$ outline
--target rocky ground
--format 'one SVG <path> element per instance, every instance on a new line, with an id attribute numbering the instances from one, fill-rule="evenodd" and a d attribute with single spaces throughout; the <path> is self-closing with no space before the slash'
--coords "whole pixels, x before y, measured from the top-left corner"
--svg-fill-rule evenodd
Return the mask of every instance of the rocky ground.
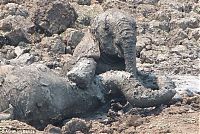
<path id="1" fill-rule="evenodd" d="M 40 131 L 22 122 L 15 120 L 0 121 L 0 133 L 64 133 L 68 134 L 79 133 L 105 133 L 112 134 L 123 133 L 127 134 L 138 133 L 148 133 L 152 134 L 159 133 L 171 133 L 176 134 L 180 133 L 187 134 L 198 134 L 200 131 L 199 119 L 200 105 L 200 80 L 199 76 L 200 72 L 200 7 L 200 0 L 71 0 L 69 5 L 66 0 L 60 0 L 61 4 L 57 4 L 58 7 L 52 9 L 52 5 L 47 3 L 52 0 L 0 0 L 0 59 L 1 63 L 0 74 L 0 86 L 4 83 L 2 77 L 14 67 L 18 67 L 35 63 L 39 63 L 45 65 L 54 72 L 60 76 L 65 76 L 74 64 L 73 54 L 74 50 L 83 38 L 88 28 L 90 27 L 92 19 L 99 14 L 110 8 L 119 8 L 133 15 L 137 24 L 137 66 L 138 70 L 159 75 L 166 75 L 175 82 L 177 92 L 175 96 L 169 104 L 150 108 L 133 108 L 125 100 L 112 100 L 88 117 L 87 115 L 84 119 L 76 118 L 70 119 L 58 124 L 49 125 L 44 129 Z"/>

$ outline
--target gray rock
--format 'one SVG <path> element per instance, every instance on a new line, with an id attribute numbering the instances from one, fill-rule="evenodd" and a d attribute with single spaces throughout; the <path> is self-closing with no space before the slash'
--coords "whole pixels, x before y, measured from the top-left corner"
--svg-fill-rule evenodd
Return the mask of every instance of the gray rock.
<path id="1" fill-rule="evenodd" d="M 75 2 L 76 3 L 71 3 L 78 15 L 78 17 L 76 21 L 76 27 L 83 29 L 84 28 L 88 28 L 86 27 L 90 26 L 91 22 L 92 19 L 100 13 L 104 12 L 103 11 L 102 6 L 98 4 L 93 4 L 89 6 L 81 5 L 80 5 Z"/>
<path id="2" fill-rule="evenodd" d="M 91 0 L 76 0 L 78 4 L 83 5 L 90 5 L 91 4 Z"/>
<path id="3" fill-rule="evenodd" d="M 62 132 L 60 128 L 58 127 L 56 127 L 50 124 L 50 125 L 47 126 L 44 130 L 45 133 L 48 134 L 62 134 Z"/>
<path id="4" fill-rule="evenodd" d="M 63 65 L 64 63 L 61 74 L 63 76 L 67 76 L 67 74 L 72 68 L 76 63 L 76 58 L 75 58 L 71 55 L 67 54 L 63 56 L 62 61 L 63 59 Z"/>
<path id="5" fill-rule="evenodd" d="M 13 113 L 14 109 L 12 105 L 10 104 L 9 103 L 9 108 L 8 108 L 5 110 L 0 112 L 0 121 L 4 120 L 8 120 L 13 119 Z"/>
<path id="6" fill-rule="evenodd" d="M 37 27 L 44 30 L 44 34 L 45 32 L 47 35 L 51 34 L 55 34 L 64 32 L 67 28 L 71 27 L 75 22 L 78 16 L 77 15 L 74 9 L 67 1 L 63 0 L 62 1 L 58 0 L 42 0 L 44 1 L 36 0 L 38 1 L 33 4 L 35 4 L 34 7 L 36 9 L 34 12 L 33 21 Z"/>
<path id="7" fill-rule="evenodd" d="M 32 64 L 34 61 L 34 56 L 29 53 L 27 53 L 20 55 L 21 56 L 14 58 L 16 59 L 11 59 L 10 62 L 10 64 L 15 65 L 19 65 Z"/>
<path id="8" fill-rule="evenodd" d="M 9 43 L 9 42 L 6 37 L 2 36 L 0 36 L 0 47 L 1 47 L 6 44 Z"/>
<path id="9" fill-rule="evenodd" d="M 199 40 L 200 38 L 200 28 L 197 28 L 193 30 L 192 31 L 189 36 L 190 40 L 192 38 L 195 38 L 195 40 Z"/>
<path id="10" fill-rule="evenodd" d="M 147 4 L 153 4 L 153 5 L 158 3 L 159 0 L 142 0 L 142 3 Z"/>
<path id="11" fill-rule="evenodd" d="M 28 17 L 29 13 L 27 9 L 23 6 L 16 3 L 9 3 L 5 5 L 6 10 L 7 14 L 12 15 L 17 15 L 21 16 Z"/>
<path id="12" fill-rule="evenodd" d="M 192 28 L 192 29 L 200 27 L 199 26 L 199 22 L 198 18 L 194 17 L 190 16 L 192 17 L 188 17 L 180 18 L 178 21 L 177 18 L 174 18 L 170 23 L 170 29 L 175 29 L 180 28 L 184 30 L 188 28 Z"/>
<path id="13" fill-rule="evenodd" d="M 194 8 L 193 7 L 193 11 L 199 14 L 200 14 L 200 4 L 196 4 Z"/>
<path id="14" fill-rule="evenodd" d="M 66 45 L 69 46 L 73 49 L 75 49 L 77 45 L 78 45 L 84 36 L 84 33 L 83 32 L 72 28 L 68 28 L 65 32 L 63 32 L 61 36 Z"/>
<path id="15" fill-rule="evenodd" d="M 154 63 L 157 56 L 155 54 L 153 50 L 147 50 L 143 49 L 140 54 L 140 59 L 142 63 L 148 63 L 153 64 Z"/>
<path id="16" fill-rule="evenodd" d="M 85 35 L 81 41 L 75 49 L 73 55 L 77 60 L 78 60 L 83 57 L 94 58 L 96 60 L 98 60 L 100 57 L 100 53 L 99 46 L 98 42 L 94 39 L 93 35 L 88 31 L 85 34 Z"/>
<path id="17" fill-rule="evenodd" d="M 65 134 L 73 134 L 77 132 L 80 132 L 85 134 L 89 133 L 90 126 L 85 122 L 87 121 L 77 118 L 72 118 L 70 121 L 65 124 L 62 128 L 62 133 Z"/>
<path id="18" fill-rule="evenodd" d="M 7 38 L 9 42 L 9 44 L 16 46 L 21 42 L 25 42 L 30 43 L 31 41 L 30 42 L 30 37 L 26 31 L 20 28 L 20 29 L 13 30 L 13 31 L 5 35 L 6 39 Z"/>
<path id="19" fill-rule="evenodd" d="M 66 46 L 64 42 L 60 36 L 56 34 L 52 35 L 54 36 L 49 37 L 45 37 L 41 40 L 40 45 L 41 48 L 46 48 L 48 52 L 50 51 L 54 53 L 55 54 L 65 54 L 66 52 Z"/>
<path id="20" fill-rule="evenodd" d="M 30 19 L 23 17 L 25 16 L 14 15 L 10 15 L 5 18 L 1 20 L 0 21 L 1 26 L 0 27 L 3 31 L 4 36 L 5 36 L 8 41 L 9 42 L 7 44 L 11 45 L 16 46 L 21 42 L 31 43 L 31 36 L 28 32 L 33 26 L 33 24 Z"/>

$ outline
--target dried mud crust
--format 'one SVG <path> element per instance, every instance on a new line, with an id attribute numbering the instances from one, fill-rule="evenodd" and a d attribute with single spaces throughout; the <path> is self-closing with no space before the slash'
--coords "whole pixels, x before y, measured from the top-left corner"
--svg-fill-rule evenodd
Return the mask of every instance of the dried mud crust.
<path id="1" fill-rule="evenodd" d="M 117 116 L 117 114 L 113 114 L 109 116 L 110 118 L 106 121 L 99 121 L 97 120 L 92 122 L 92 127 L 90 130 L 91 133 L 99 133 L 120 134 L 158 134 L 162 133 L 181 134 L 199 134 L 199 126 L 200 114 L 199 116 L 200 108 L 199 104 L 200 100 L 200 95 L 193 97 L 188 97 L 184 98 L 182 103 L 178 103 L 174 105 L 172 105 L 168 107 L 163 106 L 155 108 L 144 109 L 132 108 L 126 115 L 122 114 Z M 118 114 L 120 113 L 119 111 Z M 109 123 L 107 122 L 110 121 Z"/>
<path id="2" fill-rule="evenodd" d="M 189 106 L 185 105 L 178 106 L 174 105 L 169 106 L 171 107 L 165 108 L 163 111 L 163 108 L 159 108 L 152 110 L 154 112 L 148 113 L 152 115 L 146 116 L 142 116 L 134 115 L 134 111 L 138 111 L 133 109 L 131 114 L 131 112 L 125 115 L 124 114 L 119 116 L 112 116 L 112 120 L 111 122 L 107 122 L 106 120 L 99 119 L 82 121 L 82 122 L 81 127 L 79 123 L 79 127 L 75 126 L 72 126 L 69 128 L 76 127 L 77 132 L 76 130 L 74 133 L 94 134 L 98 133 L 113 134 L 155 134 L 165 133 L 178 134 L 198 134 L 199 132 L 199 115 L 200 109 L 196 110 L 192 110 Z M 36 134 L 43 134 L 48 133 L 48 129 L 45 129 L 45 131 L 39 131 L 32 127 L 22 122 L 21 122 L 14 120 L 9 120 L 5 121 L 1 121 L 0 124 L 0 132 L 3 134 L 8 134 L 8 132 L 15 132 L 16 134 L 20 133 L 25 132 Z M 62 128 L 60 128 L 62 134 L 67 131 L 66 126 L 61 129 Z M 73 119 L 70 121 L 74 121 L 74 125 L 77 125 L 76 121 L 80 122 L 81 119 Z M 87 133 L 83 131 L 82 126 L 88 126 L 87 131 Z M 51 131 L 55 129 L 53 128 L 59 129 L 58 127 L 51 126 Z M 142 110 L 140 111 L 144 111 L 146 110 Z"/>
<path id="3" fill-rule="evenodd" d="M 28 125 L 25 123 L 15 120 L 8 120 L 6 121 L 1 121 L 0 124 L 0 133 L 3 134 L 12 134 L 10 133 L 21 134 L 25 133 L 34 134 L 41 134 L 43 133 L 37 130 L 33 127 L 29 125 Z"/>

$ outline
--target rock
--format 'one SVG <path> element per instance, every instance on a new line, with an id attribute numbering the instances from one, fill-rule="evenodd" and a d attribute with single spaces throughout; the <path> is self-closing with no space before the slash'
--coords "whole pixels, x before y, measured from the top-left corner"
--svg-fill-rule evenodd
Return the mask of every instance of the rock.
<path id="1" fill-rule="evenodd" d="M 84 120 L 77 118 L 73 118 L 63 126 L 62 129 L 63 134 L 73 134 L 79 131 L 80 132 L 84 133 L 85 134 L 89 133 L 90 126 L 88 126 L 88 125 L 85 120 Z"/>
<path id="2" fill-rule="evenodd" d="M 100 91 L 104 89 L 98 87 L 101 85 L 93 83 L 87 90 L 82 90 L 78 88 L 78 87 L 68 80 L 64 78 L 58 76 L 46 67 L 40 64 L 33 64 L 29 66 L 19 67 L 12 71 L 11 73 L 7 74 L 3 85 L 0 89 L 1 93 L 0 97 L 3 97 L 2 93 L 6 94 L 7 98 L 14 108 L 14 119 L 22 120 L 38 128 L 41 128 L 48 124 L 56 123 L 64 119 L 82 115 L 96 109 L 104 100 L 103 93 Z M 4 98 L 0 98 L 1 101 Z"/>
<path id="3" fill-rule="evenodd" d="M 18 57 L 25 53 L 28 53 L 30 50 L 31 49 L 27 47 L 29 46 L 24 47 L 20 46 L 16 46 L 18 47 L 15 47 L 15 53 L 17 56 Z"/>
<path id="4" fill-rule="evenodd" d="M 139 57 L 140 57 L 140 54 L 143 49 L 148 45 L 152 44 L 152 42 L 150 38 L 140 37 L 141 36 L 137 37 L 136 49 L 137 53 L 136 56 Z"/>
<path id="5" fill-rule="evenodd" d="M 196 4 L 193 10 L 195 12 L 198 14 L 200 14 L 200 4 Z"/>
<path id="6" fill-rule="evenodd" d="M 142 50 L 140 54 L 140 59 L 142 63 L 148 63 L 153 64 L 155 62 L 156 56 L 157 55 L 155 55 L 153 50 Z"/>
<path id="7" fill-rule="evenodd" d="M 92 34 L 89 31 L 85 33 L 85 35 L 81 41 L 75 49 L 73 55 L 77 60 L 83 57 L 94 58 L 96 60 L 100 58 L 100 53 L 99 46 L 98 42 L 96 42 Z"/>
<path id="8" fill-rule="evenodd" d="M 33 55 L 29 53 L 27 53 L 20 55 L 21 56 L 14 58 L 16 59 L 11 59 L 10 62 L 10 64 L 17 65 L 24 65 L 28 64 L 28 65 L 33 63 L 34 61 L 34 56 Z"/>
<path id="9" fill-rule="evenodd" d="M 76 21 L 76 27 L 80 28 L 83 29 L 81 28 L 86 28 L 91 24 L 91 20 L 100 13 L 104 12 L 103 11 L 102 6 L 98 4 L 93 4 L 89 6 L 81 5 L 80 5 L 76 3 L 72 3 L 73 7 L 74 7 L 76 12 L 77 12 L 78 16 L 77 20 Z"/>
<path id="10" fill-rule="evenodd" d="M 66 52 L 66 46 L 64 42 L 60 36 L 56 34 L 51 37 L 44 37 L 40 43 L 41 48 L 46 48 L 48 52 L 50 51 L 54 53 L 55 54 L 65 54 Z"/>
<path id="11" fill-rule="evenodd" d="M 145 4 L 140 4 L 138 5 L 136 11 L 137 9 L 137 13 L 139 13 L 146 18 L 150 19 L 151 20 L 152 15 L 156 13 L 157 7 L 153 5 Z"/>
<path id="12" fill-rule="evenodd" d="M 153 5 L 158 3 L 159 0 L 142 0 L 142 3 L 145 4 L 153 4 Z"/>
<path id="13" fill-rule="evenodd" d="M 200 39 L 200 28 L 198 28 L 194 29 L 190 34 L 189 36 L 190 40 L 191 38 L 195 38 L 195 40 L 196 40 Z"/>
<path id="14" fill-rule="evenodd" d="M 91 4 L 91 0 L 76 0 L 79 5 L 90 5 Z"/>
<path id="15" fill-rule="evenodd" d="M 8 43 L 9 43 L 9 42 L 6 37 L 2 36 L 0 36 L 0 48 L 4 45 Z"/>
<path id="16" fill-rule="evenodd" d="M 44 129 L 44 133 L 47 134 L 62 134 L 62 132 L 60 128 L 58 127 L 56 127 L 50 124 L 51 125 L 49 125 Z"/>
<path id="17" fill-rule="evenodd" d="M 177 92 L 173 98 L 172 99 L 173 104 L 174 103 L 178 102 L 182 102 L 183 101 L 183 97 L 178 93 Z"/>
<path id="18" fill-rule="evenodd" d="M 9 103 L 9 108 L 5 110 L 0 112 L 0 121 L 4 120 L 8 120 L 13 119 L 13 115 L 14 107 L 10 104 Z"/>
<path id="19" fill-rule="evenodd" d="M 102 6 L 104 11 L 108 10 L 109 9 L 115 8 L 122 9 L 127 12 L 130 13 L 134 13 L 136 12 L 137 2 L 133 1 L 135 2 L 131 1 L 132 2 L 127 2 L 120 0 L 103 0 Z"/>
<path id="20" fill-rule="evenodd" d="M 8 41 L 7 45 L 8 44 L 10 45 L 17 46 L 20 42 L 24 42 L 29 43 L 33 40 L 31 40 L 31 36 L 29 32 L 30 29 L 34 26 L 30 19 L 23 16 L 17 15 L 9 15 L 3 19 L 0 20 L 0 22 L 1 26 L 0 26 L 3 31 L 4 36 L 5 36 Z"/>
<path id="21" fill-rule="evenodd" d="M 22 49 L 18 46 L 16 47 L 15 48 L 15 54 L 18 56 L 22 55 L 24 53 Z"/>
<path id="22" fill-rule="evenodd" d="M 6 39 L 7 38 L 9 42 L 9 44 L 16 46 L 21 42 L 23 42 L 30 43 L 31 41 L 30 42 L 30 37 L 27 32 L 20 28 L 21 29 L 14 30 L 11 32 L 5 35 Z"/>
<path id="23" fill-rule="evenodd" d="M 18 16 L 17 15 L 21 16 L 28 17 L 29 13 L 27 9 L 23 6 L 16 3 L 8 3 L 5 5 L 5 9 L 7 12 L 7 14 L 12 15 Z"/>
<path id="24" fill-rule="evenodd" d="M 35 4 L 34 7 L 36 9 L 34 12 L 33 21 L 36 25 L 36 27 L 44 29 L 46 32 L 46 34 L 58 34 L 63 32 L 68 28 L 72 26 L 75 22 L 78 16 L 74 9 L 67 1 L 63 0 L 62 1 L 58 0 L 46 0 L 42 1 L 38 1 L 33 4 Z"/>
<path id="25" fill-rule="evenodd" d="M 75 49 L 77 45 L 78 45 L 84 36 L 84 33 L 83 32 L 72 28 L 68 28 L 65 32 L 63 32 L 61 36 L 66 45 L 69 46 L 73 49 Z"/>
<path id="26" fill-rule="evenodd" d="M 14 68 L 14 66 L 10 65 L 0 65 L 0 76 L 5 76 L 6 74 L 11 72 Z"/>
<path id="27" fill-rule="evenodd" d="M 67 76 L 67 74 L 72 68 L 76 63 L 76 59 L 71 55 L 69 54 L 65 54 L 67 55 L 63 55 L 62 59 L 61 57 L 61 61 L 62 61 L 64 65 L 63 66 L 61 75 L 63 76 Z"/>
<path id="28" fill-rule="evenodd" d="M 186 50 L 187 48 L 187 47 L 182 45 L 178 45 L 174 47 L 174 49 L 173 47 L 171 51 L 174 52 L 181 54 L 181 52 Z"/>
<path id="29" fill-rule="evenodd" d="M 185 97 L 193 97 L 194 95 L 194 91 L 193 93 L 190 89 L 186 89 L 182 91 L 181 90 L 180 94 Z"/>
<path id="30" fill-rule="evenodd" d="M 4 60 L 10 60 L 16 58 L 17 56 L 14 51 L 14 46 L 6 46 L 8 45 L 4 46 L 0 49 L 1 54 L 0 52 L 1 56 L 2 63 L 3 61 Z"/>
<path id="31" fill-rule="evenodd" d="M 183 40 L 187 38 L 188 38 L 188 37 L 187 33 L 180 29 L 177 29 L 173 31 L 175 32 L 170 34 L 172 35 L 168 37 L 170 38 L 169 41 L 166 43 L 169 44 L 169 46 L 173 46 L 180 45 Z"/>
<path id="32" fill-rule="evenodd" d="M 173 29 L 180 28 L 184 30 L 188 28 L 192 28 L 192 29 L 200 27 L 199 26 L 199 22 L 198 18 L 194 17 L 188 17 L 186 18 L 187 17 L 183 18 L 179 19 L 180 20 L 175 19 L 170 22 L 170 28 Z"/>

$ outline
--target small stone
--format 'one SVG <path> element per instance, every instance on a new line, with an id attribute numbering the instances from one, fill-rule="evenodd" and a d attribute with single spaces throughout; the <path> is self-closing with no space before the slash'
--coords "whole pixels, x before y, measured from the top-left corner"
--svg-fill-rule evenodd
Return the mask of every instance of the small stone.
<path id="1" fill-rule="evenodd" d="M 66 45 L 71 47 L 72 49 L 76 49 L 75 48 L 80 42 L 84 36 L 84 33 L 83 32 L 72 28 L 68 28 L 65 32 L 61 34 L 61 36 Z"/>
<path id="2" fill-rule="evenodd" d="M 56 54 L 65 54 L 66 52 L 66 46 L 64 42 L 60 36 L 56 34 L 55 34 L 51 37 L 44 37 L 41 42 L 40 44 L 42 48 L 47 48 L 47 51 L 50 51 Z"/>
<path id="3" fill-rule="evenodd" d="M 91 0 L 77 0 L 77 3 L 80 5 L 90 5 L 91 4 Z"/>
<path id="4" fill-rule="evenodd" d="M 72 118 L 70 121 L 65 124 L 62 128 L 62 133 L 65 134 L 73 134 L 77 132 L 78 131 L 84 133 L 88 133 L 90 128 L 87 124 L 85 120 L 80 119 L 76 118 Z"/>
<path id="5" fill-rule="evenodd" d="M 44 130 L 45 133 L 48 134 L 62 134 L 62 132 L 60 128 L 58 127 L 56 127 L 50 124 L 50 125 L 47 126 Z"/>

